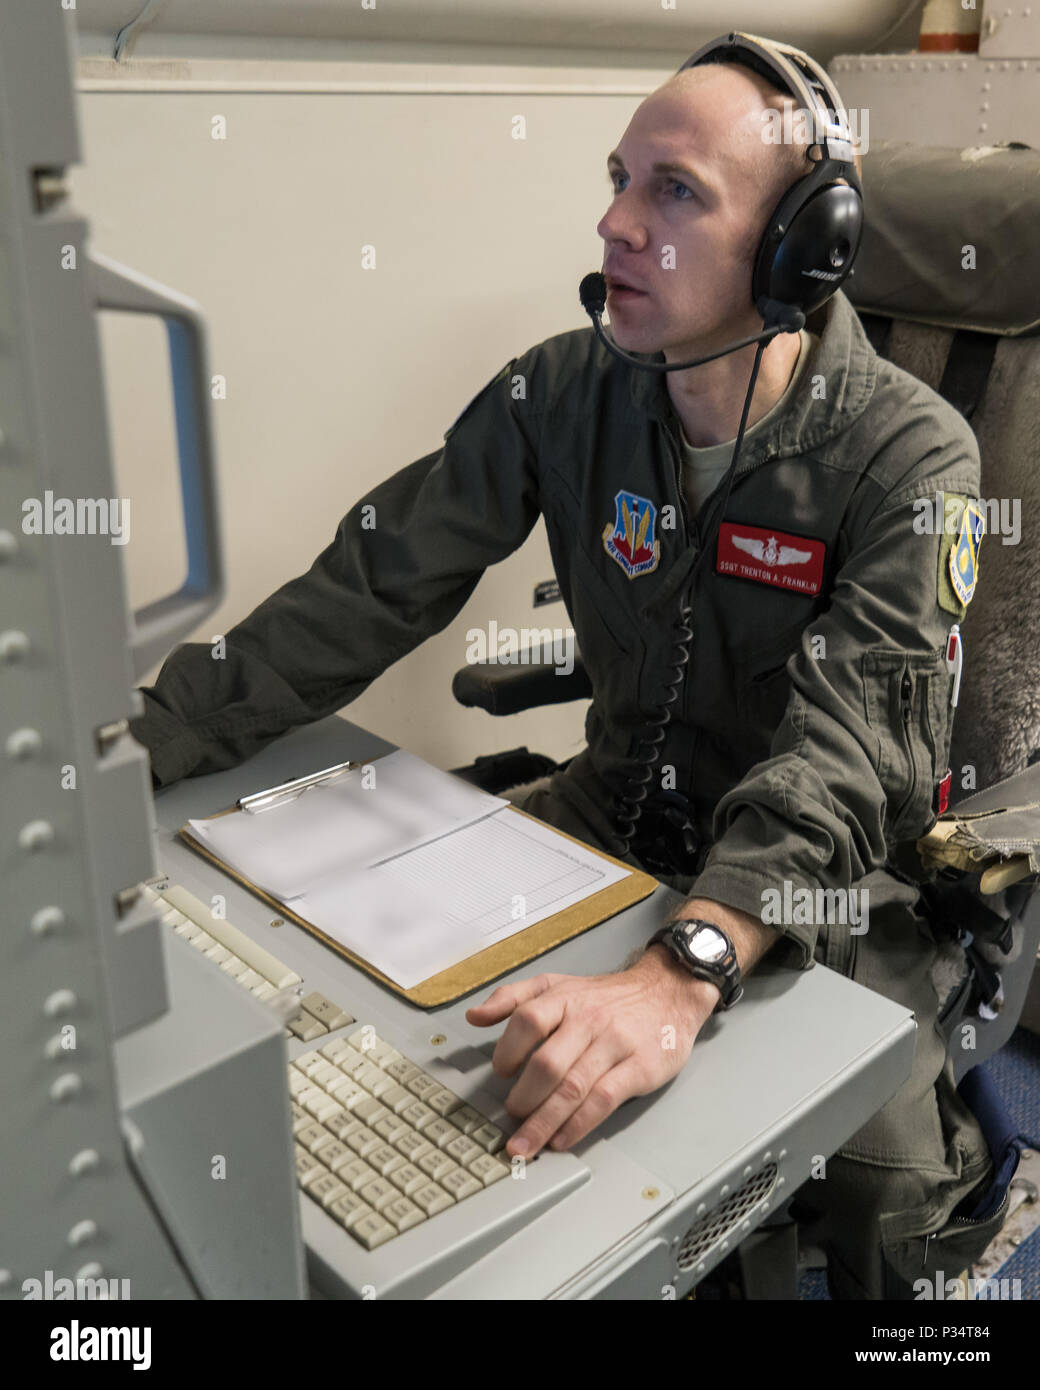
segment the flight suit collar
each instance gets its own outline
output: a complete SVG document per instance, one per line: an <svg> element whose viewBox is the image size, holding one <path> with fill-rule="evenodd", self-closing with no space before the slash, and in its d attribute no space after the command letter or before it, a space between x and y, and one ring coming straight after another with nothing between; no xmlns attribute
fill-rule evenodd
<svg viewBox="0 0 1040 1390"><path fill-rule="evenodd" d="M806 327L821 338L803 370L807 385L823 377L825 392L798 389L788 404L766 428L747 440L742 449L737 471L738 476L770 458L796 455L813 450L845 430L863 412L875 388L877 359L848 298L839 290L823 307L809 316ZM665 374L632 370L630 374L630 394L635 407L675 431L679 426L667 389ZM663 352L633 355L645 361L664 362Z"/></svg>

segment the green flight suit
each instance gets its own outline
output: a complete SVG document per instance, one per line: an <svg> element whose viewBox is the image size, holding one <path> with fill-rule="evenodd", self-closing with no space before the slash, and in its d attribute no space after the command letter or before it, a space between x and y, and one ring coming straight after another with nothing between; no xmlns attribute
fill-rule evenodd
<svg viewBox="0 0 1040 1390"><path fill-rule="evenodd" d="M821 337L786 408L745 443L717 544L698 566L693 587L690 663L654 773L685 797L701 851L691 872L669 879L684 889L761 917L767 896L802 889L869 890L869 931L859 937L841 923L783 921L776 954L800 969L817 959L914 1009L919 1025L912 1079L802 1192L820 1216L834 1290L847 1296L891 1296L933 1264L955 1274L975 1252L971 1235L928 1240L991 1168L979 1127L953 1089L930 973L935 947L928 925L914 913L915 889L885 869L897 845L914 840L932 824L938 783L946 771L952 720L945 636L970 599L974 560L951 576L950 553L963 539L934 529L935 495L979 496L979 458L972 429L937 393L876 355L840 291L806 325ZM469 404L437 449L388 478L353 507L307 573L288 582L226 635L226 657L215 661L207 644L187 643L170 656L132 729L150 751L156 784L230 767L286 729L340 710L395 660L450 623L486 568L516 550L542 515L559 584L593 685L584 751L527 798L533 813L607 848L615 848L613 806L669 674L680 604L723 497L718 487L694 518L685 516L675 418L662 374L638 372L609 356L588 327L551 338L511 361Z"/></svg>

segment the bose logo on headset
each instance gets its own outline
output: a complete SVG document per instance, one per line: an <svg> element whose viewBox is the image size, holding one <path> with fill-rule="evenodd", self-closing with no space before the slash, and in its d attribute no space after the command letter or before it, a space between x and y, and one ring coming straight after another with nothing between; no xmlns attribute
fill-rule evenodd
<svg viewBox="0 0 1040 1390"><path fill-rule="evenodd" d="M770 216L755 257L751 296L756 305L762 296L810 313L827 301L851 273L860 244L863 227L863 198L846 111L838 91L821 66L806 54L790 46L735 30L702 46L678 71L705 63L727 61L748 67L794 97L813 118L814 147L821 153L808 172L787 190Z"/></svg>

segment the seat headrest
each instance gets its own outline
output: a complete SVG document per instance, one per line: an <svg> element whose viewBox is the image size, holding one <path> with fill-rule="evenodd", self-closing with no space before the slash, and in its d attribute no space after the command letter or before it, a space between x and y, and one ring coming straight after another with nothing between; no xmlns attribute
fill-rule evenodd
<svg viewBox="0 0 1040 1390"><path fill-rule="evenodd" d="M1040 151L1018 144L960 149L873 141L863 161L865 229L853 276L843 286L848 297L861 311L946 327L1013 336L1040 333L1040 255L1036 249L1040 217ZM969 268L971 251L974 247L974 268Z"/></svg>

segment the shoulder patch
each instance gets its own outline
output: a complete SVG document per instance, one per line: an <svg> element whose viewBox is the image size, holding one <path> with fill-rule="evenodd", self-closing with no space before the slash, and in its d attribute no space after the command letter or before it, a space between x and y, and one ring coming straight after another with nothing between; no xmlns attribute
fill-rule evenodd
<svg viewBox="0 0 1040 1390"><path fill-rule="evenodd" d="M947 517L941 537L938 556L937 599L939 605L962 621L977 586L981 540L985 532L985 521L975 501L949 492L946 496ZM952 500L960 505L959 517L949 507Z"/></svg>
<svg viewBox="0 0 1040 1390"><path fill-rule="evenodd" d="M495 386L507 376L517 359L513 358L470 400L443 436L446 441L465 417L482 398Z"/></svg>

